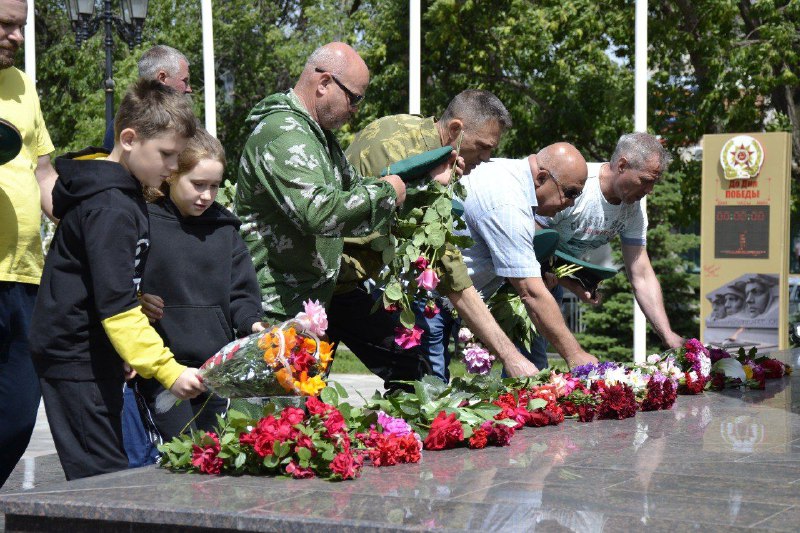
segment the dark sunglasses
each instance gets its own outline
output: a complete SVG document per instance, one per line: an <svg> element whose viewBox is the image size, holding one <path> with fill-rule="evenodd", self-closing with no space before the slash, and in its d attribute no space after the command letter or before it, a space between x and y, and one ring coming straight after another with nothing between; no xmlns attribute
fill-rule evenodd
<svg viewBox="0 0 800 533"><path fill-rule="evenodd" d="M560 182L551 171L541 167L539 169L545 171L556 184L559 189L563 195L567 200L575 200L582 194L582 190L574 188L569 189L565 189Z"/></svg>
<svg viewBox="0 0 800 533"><path fill-rule="evenodd" d="M343 90L348 98L348 101L351 107L356 107L363 101L365 96L357 94L352 91L345 86L334 74L319 67L315 67L315 72L322 73L327 73L339 87L339 88Z"/></svg>

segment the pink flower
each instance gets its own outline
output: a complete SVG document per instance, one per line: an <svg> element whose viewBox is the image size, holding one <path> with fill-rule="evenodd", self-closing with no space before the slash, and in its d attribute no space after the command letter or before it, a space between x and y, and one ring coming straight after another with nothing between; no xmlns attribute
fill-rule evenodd
<svg viewBox="0 0 800 533"><path fill-rule="evenodd" d="M398 437L402 437L413 432L410 425L402 418L391 417L383 411L378 411L378 424L382 427L385 434L390 434Z"/></svg>
<svg viewBox="0 0 800 533"><path fill-rule="evenodd" d="M463 327L459 329L458 334L458 340L465 343L471 340L472 340L473 335L471 331L466 327Z"/></svg>
<svg viewBox="0 0 800 533"><path fill-rule="evenodd" d="M488 374L490 371L495 357L489 353L486 349L474 344L473 345L469 345L465 351L464 360L468 372L476 374Z"/></svg>
<svg viewBox="0 0 800 533"><path fill-rule="evenodd" d="M297 313L296 320L300 322L305 329L318 336L323 336L328 326L328 321L325 309L317 300L313 301L309 300L304 303L304 312Z"/></svg>
<svg viewBox="0 0 800 533"><path fill-rule="evenodd" d="M415 325L412 330L401 326L395 327L395 343L404 349L409 349L419 345L423 330L419 327Z"/></svg>
<svg viewBox="0 0 800 533"><path fill-rule="evenodd" d="M423 256L419 256L417 260L413 264L420 270L424 270L428 267L429 263L427 259Z"/></svg>
<svg viewBox="0 0 800 533"><path fill-rule="evenodd" d="M426 318L432 318L438 314L440 310L436 304L430 300L424 309L423 313Z"/></svg>
<svg viewBox="0 0 800 533"><path fill-rule="evenodd" d="M430 268L426 268L416 279L418 286L426 290L430 291L434 290L440 281L437 275L434 270Z"/></svg>

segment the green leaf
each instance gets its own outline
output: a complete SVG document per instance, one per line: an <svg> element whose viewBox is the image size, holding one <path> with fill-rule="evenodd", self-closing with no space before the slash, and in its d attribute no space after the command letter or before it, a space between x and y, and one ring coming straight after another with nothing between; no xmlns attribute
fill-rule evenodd
<svg viewBox="0 0 800 533"><path fill-rule="evenodd" d="M331 382L329 382L327 387L323 388L320 394L320 399L324 402L335 406L338 405L338 401L339 397L337 392Z"/></svg>
<svg viewBox="0 0 800 533"><path fill-rule="evenodd" d="M399 282L395 281L391 281L386 287L384 291L384 296L392 302L397 302L402 298L403 292L402 288Z"/></svg>
<svg viewBox="0 0 800 533"><path fill-rule="evenodd" d="M242 452L238 454L234 462L234 465L236 469L240 469L245 463L247 458L246 454Z"/></svg>
<svg viewBox="0 0 800 533"><path fill-rule="evenodd" d="M312 454L310 450L305 447L301 447L296 449L296 453L298 457L301 461L307 462L311 458Z"/></svg>
<svg viewBox="0 0 800 533"><path fill-rule="evenodd" d="M414 327L416 318L413 310L409 308L404 308L401 312L400 317L400 321L403 326L411 330Z"/></svg>
<svg viewBox="0 0 800 533"><path fill-rule="evenodd" d="M543 408L547 406L547 401L540 398L530 399L527 404L526 409L529 411L533 411L537 409Z"/></svg>

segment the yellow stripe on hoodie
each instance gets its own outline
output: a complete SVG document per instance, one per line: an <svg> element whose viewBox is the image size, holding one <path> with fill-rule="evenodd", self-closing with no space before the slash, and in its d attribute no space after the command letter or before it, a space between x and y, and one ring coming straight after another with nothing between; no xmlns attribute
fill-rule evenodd
<svg viewBox="0 0 800 533"><path fill-rule="evenodd" d="M173 354L164 344L162 339L151 325L139 305L129 310L105 319L101 321L105 331L113 346L122 359L126 362L144 378L150 378L154 377L168 390L187 367L175 361Z"/></svg>

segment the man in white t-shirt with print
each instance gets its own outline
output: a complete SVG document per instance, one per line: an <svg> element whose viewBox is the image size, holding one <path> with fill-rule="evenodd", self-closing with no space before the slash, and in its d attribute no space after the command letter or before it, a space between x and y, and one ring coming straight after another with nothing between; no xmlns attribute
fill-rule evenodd
<svg viewBox="0 0 800 533"><path fill-rule="evenodd" d="M581 258L591 251L610 242L615 236L620 235L624 263L638 303L666 347L673 348L683 344L683 338L672 330L664 306L661 288L646 250L647 215L640 199L650 193L671 160L670 155L656 138L646 133L632 133L621 136L609 163L587 163L588 177L582 195L576 199L575 204L548 218L536 217L541 225L558 231L560 239L558 249L568 254ZM600 295L590 293L574 280L563 278L558 283L573 292L585 303L599 304ZM544 352L544 343L535 341L532 353Z"/></svg>

